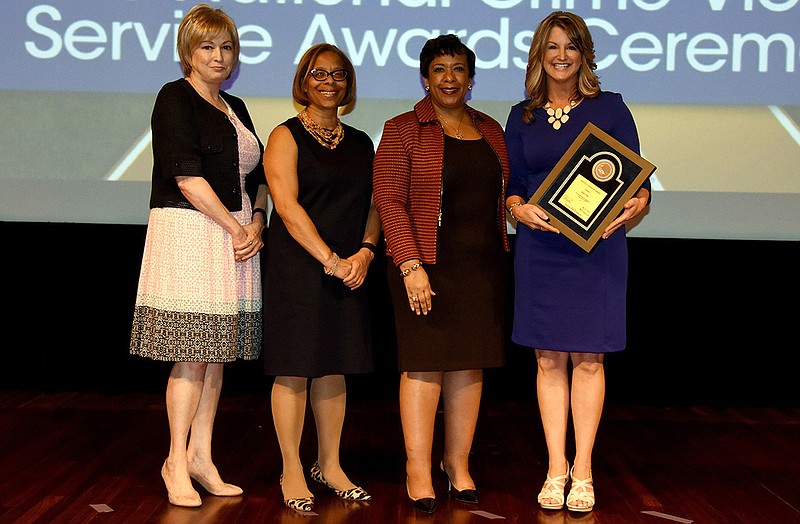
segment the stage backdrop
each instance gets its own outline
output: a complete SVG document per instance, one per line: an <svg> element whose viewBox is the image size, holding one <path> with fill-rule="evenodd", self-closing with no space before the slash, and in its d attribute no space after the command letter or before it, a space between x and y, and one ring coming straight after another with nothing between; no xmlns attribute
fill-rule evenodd
<svg viewBox="0 0 800 524"><path fill-rule="evenodd" d="M687 238L798 240L800 231L800 0L221 0L208 2L227 11L239 26L242 43L241 66L225 89L247 100L262 140L281 121L297 112L289 94L297 60L308 46L324 41L336 44L350 56L357 69L358 102L345 121L370 133L377 145L384 120L410 108L424 93L416 59L426 38L454 31L477 53L478 62L470 103L504 123L511 105L523 98L524 69L531 36L538 21L555 9L573 10L585 18L596 40L598 71L604 89L622 93L637 122L644 156L658 167L653 179L654 199L650 215L631 231L633 236ZM149 122L154 97L161 85L182 75L175 51L176 25L194 3L180 0L15 0L5 5L0 25L0 43L4 49L5 73L0 78L0 156L0 221L144 224L147 219L151 160Z"/></svg>

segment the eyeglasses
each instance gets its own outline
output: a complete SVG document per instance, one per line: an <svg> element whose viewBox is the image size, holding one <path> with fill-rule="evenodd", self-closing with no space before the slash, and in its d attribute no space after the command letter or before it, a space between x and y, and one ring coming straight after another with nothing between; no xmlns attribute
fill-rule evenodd
<svg viewBox="0 0 800 524"><path fill-rule="evenodd" d="M316 69L316 68L309 71L309 75L313 77L316 81L325 81L330 75L334 81L345 81L349 73L345 70L341 69L334 70L329 72L323 69Z"/></svg>

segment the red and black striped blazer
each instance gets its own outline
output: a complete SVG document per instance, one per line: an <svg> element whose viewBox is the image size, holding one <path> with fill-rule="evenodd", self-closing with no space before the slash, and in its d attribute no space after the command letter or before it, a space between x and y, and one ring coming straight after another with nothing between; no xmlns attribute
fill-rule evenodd
<svg viewBox="0 0 800 524"><path fill-rule="evenodd" d="M387 253L397 266L414 257L427 264L436 264L437 221L440 204L444 150L444 132L438 121L429 94L415 105L413 110L399 115L387 121L374 159L373 180L374 201L381 220L387 246ZM498 234L502 235L503 245L509 251L506 228L505 191L509 176L509 162L502 127L495 119L466 105L467 111L476 127L495 151L502 167L503 189L498 202Z"/></svg>

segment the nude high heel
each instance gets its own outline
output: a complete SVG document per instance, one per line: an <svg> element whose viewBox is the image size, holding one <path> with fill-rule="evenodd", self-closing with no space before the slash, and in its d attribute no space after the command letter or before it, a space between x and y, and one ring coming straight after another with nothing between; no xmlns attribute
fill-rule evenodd
<svg viewBox="0 0 800 524"><path fill-rule="evenodd" d="M167 461L165 460L161 470L161 475L168 493L168 500L170 504L181 507L193 508L201 506L202 500L199 494L193 490L189 495L177 495L170 491L167 481L167 475L166 471L167 467Z"/></svg>
<svg viewBox="0 0 800 524"><path fill-rule="evenodd" d="M243 490L238 486L223 482L222 488L216 488L204 477L198 473L194 473L190 472L190 477L196 481L209 493L216 496L225 497L233 497L243 495Z"/></svg>

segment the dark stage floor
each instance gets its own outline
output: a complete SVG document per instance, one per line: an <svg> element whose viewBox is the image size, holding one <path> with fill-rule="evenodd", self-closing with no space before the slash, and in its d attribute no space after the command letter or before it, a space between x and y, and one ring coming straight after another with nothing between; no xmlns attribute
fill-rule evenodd
<svg viewBox="0 0 800 524"><path fill-rule="evenodd" d="M552 524L644 523L783 524L800 523L800 409L752 408L659 407L608 403L595 449L594 468L597 503L595 512L582 516L565 511L544 512L534 504L546 472L543 436L535 403L486 398L473 448L472 471L480 492L480 505L473 506L446 499L446 478L435 477L439 509L431 516L414 511L404 492L403 446L396 398L351 398L342 446L342 462L351 478L373 494L372 503L342 503L330 492L308 480L317 502L312 516L284 508L278 483L281 463L266 396L259 393L223 394L215 432L215 459L225 479L245 488L244 496L228 499L210 496L200 488L204 506L195 510L170 506L159 473L168 445L166 416L162 395L155 393L122 394L2 391L0 397L0 523L301 523L352 524L431 523L465 524L494 522ZM308 468L315 460L313 419L309 418L301 452Z"/></svg>

